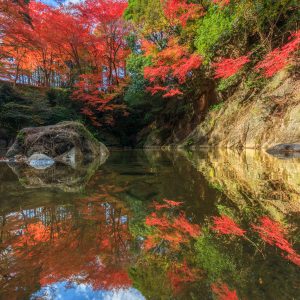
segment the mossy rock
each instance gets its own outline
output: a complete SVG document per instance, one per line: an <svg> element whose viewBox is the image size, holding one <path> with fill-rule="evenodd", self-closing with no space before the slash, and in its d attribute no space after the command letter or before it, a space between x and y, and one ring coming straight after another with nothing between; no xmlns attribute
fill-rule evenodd
<svg viewBox="0 0 300 300"><path fill-rule="evenodd" d="M6 155L9 158L17 156L29 157L34 154L38 153L46 155L57 160L63 159L64 155L68 154L72 149L74 153L76 161L89 161L95 158L106 159L109 153L107 147L96 139L84 126L83 124L76 122L62 122L55 125L39 127L24 128L18 134L15 142L8 151Z"/></svg>

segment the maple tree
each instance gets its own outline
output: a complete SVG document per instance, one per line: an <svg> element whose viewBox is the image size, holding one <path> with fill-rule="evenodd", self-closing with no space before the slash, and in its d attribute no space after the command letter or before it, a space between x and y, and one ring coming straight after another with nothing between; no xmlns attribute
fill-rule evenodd
<svg viewBox="0 0 300 300"><path fill-rule="evenodd" d="M154 57L152 60L153 65L144 68L144 74L145 78L148 79L153 86L148 88L152 95L162 91L164 92L163 96L165 98L183 94L180 89L179 84L184 84L188 78L193 77L193 72L199 68L202 62L201 57L196 54L189 53L187 47L183 45L179 45L176 39L170 39L166 48L159 52L155 56L153 45L148 43L144 44L149 54L151 50Z"/></svg>

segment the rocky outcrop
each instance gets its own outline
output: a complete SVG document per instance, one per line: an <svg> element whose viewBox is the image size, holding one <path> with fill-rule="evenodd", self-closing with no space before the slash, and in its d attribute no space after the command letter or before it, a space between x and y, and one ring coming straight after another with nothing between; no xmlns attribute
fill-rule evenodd
<svg viewBox="0 0 300 300"><path fill-rule="evenodd" d="M183 141L179 143L182 146L196 146L205 147L216 146L222 148L261 148L266 149L271 148L279 144L293 144L300 143L300 80L291 76L287 72L283 71L275 76L265 87L261 92L254 92L245 83L228 99L223 103L219 109L210 111L207 115L204 121L199 124Z"/></svg>
<svg viewBox="0 0 300 300"><path fill-rule="evenodd" d="M15 159L23 161L26 160L31 166L44 165L52 160L73 166L79 162L89 162L96 158L103 162L107 157L109 152L105 145L96 140L92 135L82 124L75 122L63 122L56 125L50 126L26 128L21 130L18 135L14 144L11 146L6 155L9 159Z"/></svg>
<svg viewBox="0 0 300 300"><path fill-rule="evenodd" d="M247 148L254 149L268 149L280 144L289 145L289 149L293 149L295 144L300 144L300 79L295 75L291 75L288 71L284 70L268 81L264 88L258 86L256 87L244 81L236 88L234 93L224 101L214 106L207 111L200 112L196 125L189 119L184 119L186 112L178 124L170 124L170 122L165 122L165 124L152 124L147 133L144 144L144 148L163 147L186 148L213 147L239 149ZM210 103L213 103L210 98Z"/></svg>

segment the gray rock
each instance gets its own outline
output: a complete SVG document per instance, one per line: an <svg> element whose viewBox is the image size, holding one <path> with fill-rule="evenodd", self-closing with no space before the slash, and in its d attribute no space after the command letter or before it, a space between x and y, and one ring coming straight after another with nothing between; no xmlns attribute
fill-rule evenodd
<svg viewBox="0 0 300 300"><path fill-rule="evenodd" d="M266 152L274 156L281 158L299 158L300 156L300 144L280 144L266 150Z"/></svg>

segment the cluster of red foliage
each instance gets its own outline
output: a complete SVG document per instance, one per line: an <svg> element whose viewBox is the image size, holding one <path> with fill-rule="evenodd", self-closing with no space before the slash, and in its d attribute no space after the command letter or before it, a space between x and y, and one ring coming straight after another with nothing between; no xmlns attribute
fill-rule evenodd
<svg viewBox="0 0 300 300"><path fill-rule="evenodd" d="M184 202L179 202L171 200L165 199L163 199L164 204L160 204L155 201L153 203L153 208L154 206L155 210L159 210L165 208L169 208L181 206L183 203Z"/></svg>
<svg viewBox="0 0 300 300"><path fill-rule="evenodd" d="M183 283L195 282L198 278L198 270L194 269L193 269L189 266L188 265L186 261L182 262L184 263L180 263L174 264L172 265L168 272L168 277L171 283L173 289L175 293L179 293L182 288Z"/></svg>
<svg viewBox="0 0 300 300"><path fill-rule="evenodd" d="M240 228L232 219L227 216L224 215L220 217L213 217L214 226L211 228L215 231L220 234L230 234L238 236L244 236L246 231Z"/></svg>
<svg viewBox="0 0 300 300"><path fill-rule="evenodd" d="M237 292L235 290L231 291L227 285L228 284L222 283L213 283L211 287L213 292L217 298L219 300L238 300Z"/></svg>
<svg viewBox="0 0 300 300"><path fill-rule="evenodd" d="M152 93L152 95L162 91L166 93L162 96L169 97L182 94L179 88L179 84L182 84L186 82L187 78L191 77L193 72L201 66L202 60L200 56L196 54L190 54L187 48L183 45L179 45L175 39L170 39L166 48L156 54L154 51L153 65L149 66L144 69L144 77L150 81L154 86L147 89ZM143 45L147 47L146 52L153 51L155 48L148 42Z"/></svg>
<svg viewBox="0 0 300 300"><path fill-rule="evenodd" d="M213 67L216 68L215 73L215 78L227 78L235 74L242 69L244 65L250 61L248 55L246 56L242 56L238 58L234 59L232 58L225 59L221 59L221 61L213 64Z"/></svg>
<svg viewBox="0 0 300 300"><path fill-rule="evenodd" d="M121 86L125 81L126 73L125 62L129 52L125 38L129 30L122 16L128 4L127 1L111 0L85 0L75 5L51 7L41 2L32 0L28 5L21 5L24 1L0 1L0 58L1 78L17 83L48 87L75 86L74 99L83 101L85 107L82 111L97 126L95 112L114 109L107 103L122 90Z"/></svg>
<svg viewBox="0 0 300 300"><path fill-rule="evenodd" d="M286 66L287 66L293 56L294 53L298 50L299 50L300 40L300 30L297 30L299 31L293 33L290 37L291 41L286 44L280 48L275 49L266 56L264 60L257 64L255 68L257 70L263 70L263 73L265 77L271 77Z"/></svg>
<svg viewBox="0 0 300 300"><path fill-rule="evenodd" d="M172 208L180 206L181 202L164 199L165 204L157 204L155 201L153 207L162 213L159 216L155 211L146 217L145 224L148 226L154 227L156 229L154 233L147 237L144 245L146 250L153 248L162 241L167 241L171 247L176 248L181 244L189 242L191 238L195 238L200 235L200 229L199 225L191 223L187 218L184 213L185 212L180 211L177 216L172 215L168 214ZM162 209L166 209L166 212L163 211L161 212Z"/></svg>
<svg viewBox="0 0 300 300"><path fill-rule="evenodd" d="M274 221L267 217L264 217L260 218L260 225L252 225L253 229L257 232L258 232L260 236L264 241L270 245L274 245L280 249L288 254L286 258L290 260L297 265L300 266L300 257L293 248L291 244L287 240L285 237L286 232L285 228L282 227L280 223Z"/></svg>
<svg viewBox="0 0 300 300"><path fill-rule="evenodd" d="M179 24L184 27L185 27L188 21L199 17L202 15L203 7L199 4L192 3L188 3L188 1L184 0L168 0L164 5L164 13L171 25L175 25Z"/></svg>

